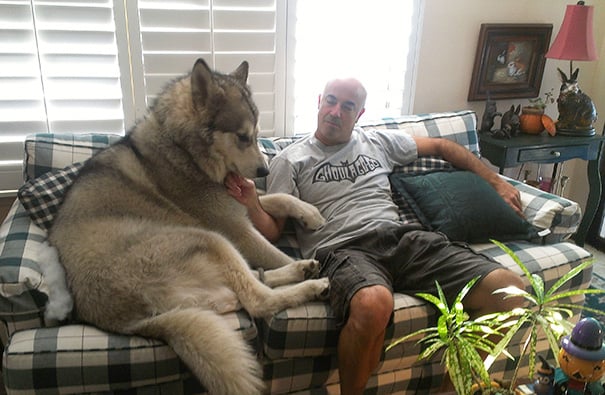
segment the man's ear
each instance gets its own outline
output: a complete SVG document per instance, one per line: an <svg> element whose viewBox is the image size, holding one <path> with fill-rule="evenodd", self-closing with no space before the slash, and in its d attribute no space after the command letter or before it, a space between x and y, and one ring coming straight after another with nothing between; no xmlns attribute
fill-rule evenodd
<svg viewBox="0 0 605 395"><path fill-rule="evenodd" d="M365 112L365 108L362 108L359 113L357 117L356 122L360 119L360 118Z"/></svg>
<svg viewBox="0 0 605 395"><path fill-rule="evenodd" d="M319 109L321 104L322 95L320 93L318 96L317 108Z"/></svg>

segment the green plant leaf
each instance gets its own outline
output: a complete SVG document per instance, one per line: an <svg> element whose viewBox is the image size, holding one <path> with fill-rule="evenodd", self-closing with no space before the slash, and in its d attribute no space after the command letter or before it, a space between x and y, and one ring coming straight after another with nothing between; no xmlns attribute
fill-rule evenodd
<svg viewBox="0 0 605 395"><path fill-rule="evenodd" d="M535 299L539 301L543 301L545 297L545 293L544 280L540 276L536 274L532 274L531 277L533 281L532 282L533 287L535 294Z"/></svg>

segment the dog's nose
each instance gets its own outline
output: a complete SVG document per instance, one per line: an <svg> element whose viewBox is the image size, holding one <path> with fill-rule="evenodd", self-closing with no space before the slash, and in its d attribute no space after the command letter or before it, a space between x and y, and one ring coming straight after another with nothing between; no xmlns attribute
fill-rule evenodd
<svg viewBox="0 0 605 395"><path fill-rule="evenodd" d="M257 169L257 177L264 177L268 175L269 173L269 172L268 168L264 167L260 167L258 168Z"/></svg>

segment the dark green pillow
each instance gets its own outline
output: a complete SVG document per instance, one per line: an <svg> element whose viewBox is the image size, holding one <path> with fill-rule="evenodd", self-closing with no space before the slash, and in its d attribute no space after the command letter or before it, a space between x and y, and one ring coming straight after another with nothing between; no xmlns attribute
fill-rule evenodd
<svg viewBox="0 0 605 395"><path fill-rule="evenodd" d="M489 183L471 171L436 171L419 174L392 173L390 178L393 189L406 199L424 226L432 230L444 233L453 241L477 242L485 242L493 238L501 241L514 240L527 240L537 237L537 230L529 223L518 215L502 198Z"/></svg>

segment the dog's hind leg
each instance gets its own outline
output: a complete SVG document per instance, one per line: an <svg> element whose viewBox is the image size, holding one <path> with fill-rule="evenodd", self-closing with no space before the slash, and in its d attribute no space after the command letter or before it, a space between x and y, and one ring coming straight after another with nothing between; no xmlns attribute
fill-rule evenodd
<svg viewBox="0 0 605 395"><path fill-rule="evenodd" d="M260 364L256 359L252 350L245 342L239 334L227 325L221 316L212 311L193 307L184 309L175 309L138 322L129 328L132 332L151 337L163 339L175 352L212 395L257 395L262 393L264 386Z"/></svg>
<svg viewBox="0 0 605 395"><path fill-rule="evenodd" d="M287 308L299 305L311 300L325 297L329 288L329 280L325 278L306 280L284 288L272 289L259 281L255 277L241 254L225 239L217 235L212 244L213 250L205 250L204 261L213 264L215 268L219 268L227 286L234 291L242 305L253 317L267 316ZM191 258L194 262L196 257Z"/></svg>
<svg viewBox="0 0 605 395"><path fill-rule="evenodd" d="M271 288L298 282L315 277L319 274L319 262L312 259L305 260L299 260L280 268L267 270L263 272L263 276L256 274L265 284Z"/></svg>

